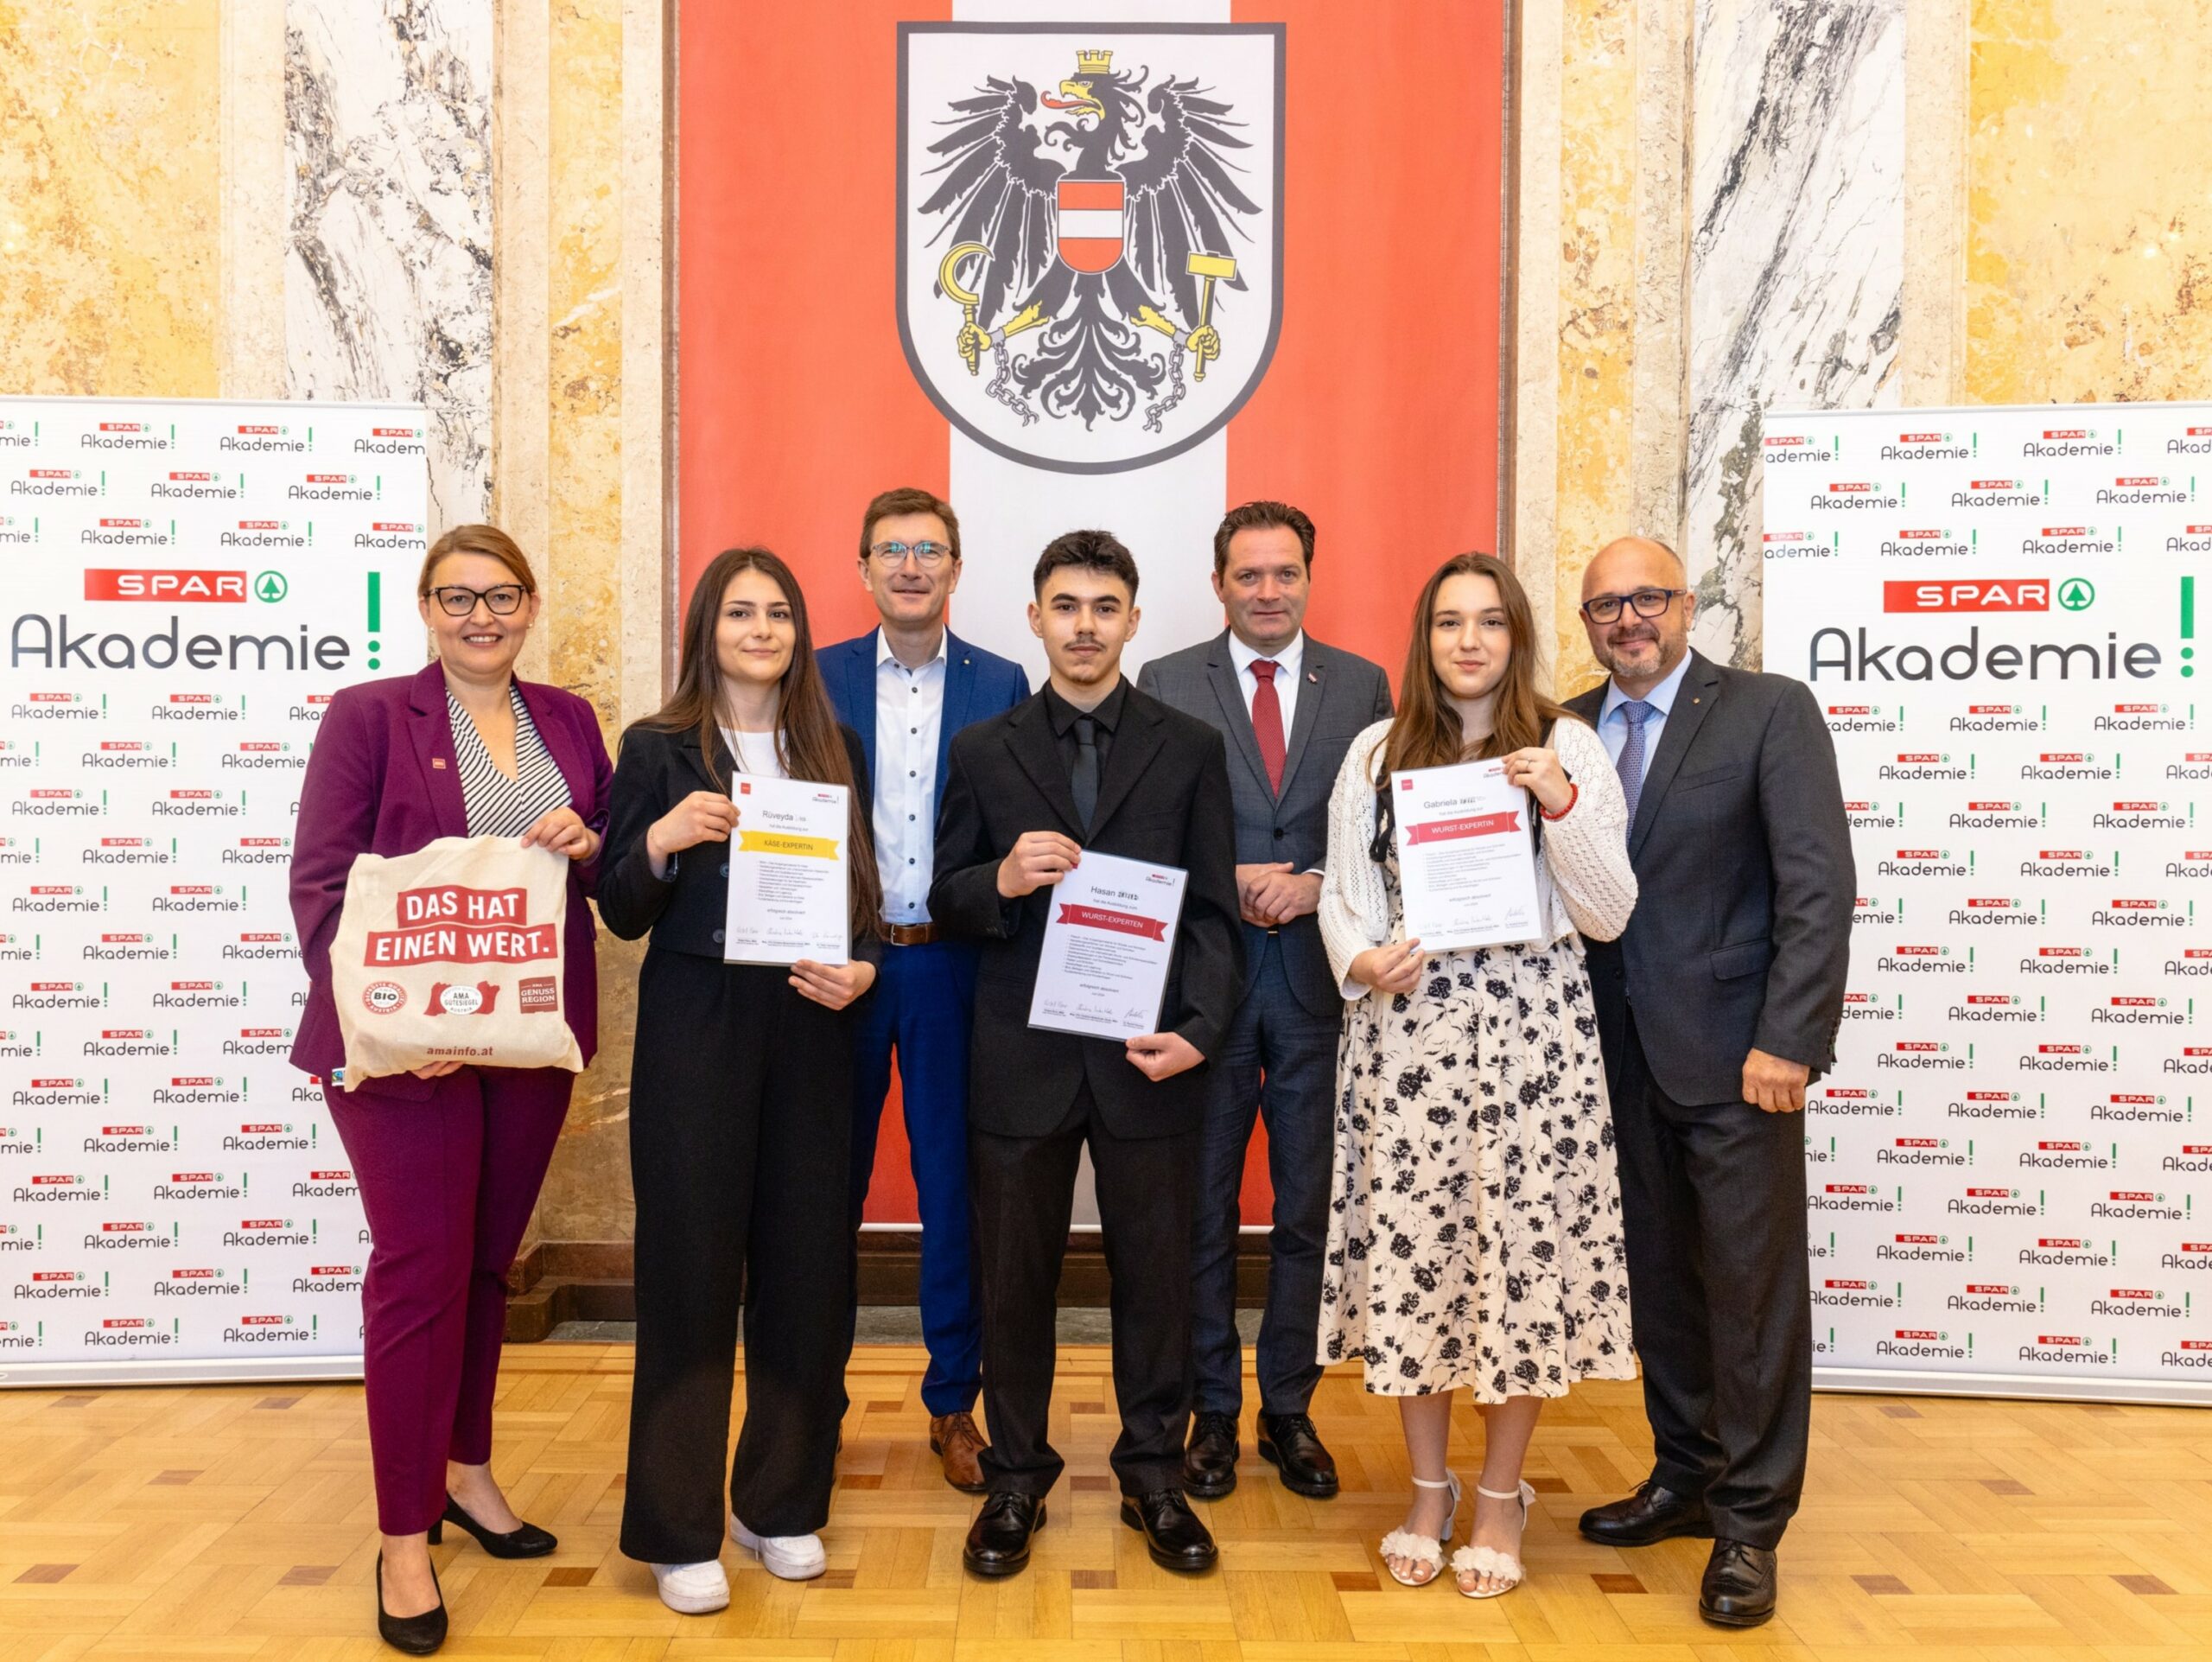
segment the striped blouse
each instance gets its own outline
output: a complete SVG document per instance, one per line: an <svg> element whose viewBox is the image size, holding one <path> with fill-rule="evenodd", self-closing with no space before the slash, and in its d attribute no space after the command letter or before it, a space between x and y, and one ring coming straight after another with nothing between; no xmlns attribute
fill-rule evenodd
<svg viewBox="0 0 2212 1662"><path fill-rule="evenodd" d="M548 812L573 805L567 782L537 732L518 688L510 683L510 699L515 719L516 778L509 779L495 764L466 710L448 688L448 696L449 722L463 793L468 834L519 837Z"/></svg>

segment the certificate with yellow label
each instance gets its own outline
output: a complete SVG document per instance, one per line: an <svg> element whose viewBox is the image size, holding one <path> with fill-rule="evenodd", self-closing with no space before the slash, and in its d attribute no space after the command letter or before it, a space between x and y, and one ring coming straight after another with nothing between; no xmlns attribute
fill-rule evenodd
<svg viewBox="0 0 2212 1662"><path fill-rule="evenodd" d="M740 775L732 786L739 819L728 844L725 961L787 965L803 958L839 966L848 961L850 934L849 903L849 792L845 786L759 775Z"/></svg>

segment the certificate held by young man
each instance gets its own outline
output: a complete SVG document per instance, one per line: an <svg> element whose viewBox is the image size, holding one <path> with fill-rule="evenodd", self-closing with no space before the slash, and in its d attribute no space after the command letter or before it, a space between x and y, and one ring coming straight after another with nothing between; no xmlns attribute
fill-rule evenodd
<svg viewBox="0 0 2212 1662"><path fill-rule="evenodd" d="M1503 760L1492 760L1395 773L1391 780L1403 913L1408 936L1431 953L1535 939L1541 929L1529 794L1506 781Z"/></svg>
<svg viewBox="0 0 2212 1662"><path fill-rule="evenodd" d="M749 774L733 783L739 821L728 851L728 887L724 940L724 961L787 965L804 958L837 966L848 961L849 940L848 787Z"/></svg>
<svg viewBox="0 0 2212 1662"><path fill-rule="evenodd" d="M1184 870L1087 850L1052 891L1028 1022L1029 1027L1112 1040L1127 1040L1156 1032L1187 877Z"/></svg>

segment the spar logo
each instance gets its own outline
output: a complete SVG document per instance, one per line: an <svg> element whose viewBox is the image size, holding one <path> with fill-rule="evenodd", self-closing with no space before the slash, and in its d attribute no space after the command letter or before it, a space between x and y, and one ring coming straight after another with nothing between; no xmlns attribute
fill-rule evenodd
<svg viewBox="0 0 2212 1662"><path fill-rule="evenodd" d="M357 454L423 455L425 446L422 430L415 427L378 426L371 429L369 434L354 438L351 449Z"/></svg>
<svg viewBox="0 0 2212 1662"><path fill-rule="evenodd" d="M301 474L296 481L287 487L287 499L291 500L372 502L380 497L380 475L365 479L352 473L314 472Z"/></svg>
<svg viewBox="0 0 2212 1662"><path fill-rule="evenodd" d="M1897 510L1904 506L1905 487L1901 485L1888 489L1878 481L1830 481L1824 490L1815 490L1808 500L1808 506L1816 511Z"/></svg>
<svg viewBox="0 0 2212 1662"><path fill-rule="evenodd" d="M2126 475L2115 477L2109 487L2101 487L2094 494L2098 504L2132 505L2177 505L2192 503L2196 500L2195 478L2178 481L2167 475Z"/></svg>
<svg viewBox="0 0 2212 1662"><path fill-rule="evenodd" d="M1763 436L1762 451L1764 462L1769 466L1832 462L1837 459L1842 447L1840 436L1826 443L1804 435L1767 435Z"/></svg>
<svg viewBox="0 0 2212 1662"><path fill-rule="evenodd" d="M2032 1198L2018 1188L1971 1186L1946 1200L1946 1212L1952 1215L2009 1217L2036 1217L2043 1214L2044 1200L2041 1190Z"/></svg>
<svg viewBox="0 0 2212 1662"><path fill-rule="evenodd" d="M2116 531L2109 537L2101 536L2093 525L2042 526L2038 533L2023 537L2018 551L2023 554L2042 556L2112 556L2120 554L2124 531Z"/></svg>
<svg viewBox="0 0 2212 1662"><path fill-rule="evenodd" d="M2095 428L2063 427L2042 430L2041 436L2023 441L2021 450L2023 459L2101 457L2117 456L2121 454L2121 436L2117 430L2111 439L2104 438Z"/></svg>
<svg viewBox="0 0 2212 1662"><path fill-rule="evenodd" d="M89 602L122 602L244 603L247 598L247 575L244 570L86 568L83 575L84 598Z"/></svg>
<svg viewBox="0 0 2212 1662"><path fill-rule="evenodd" d="M1900 528L1893 536L1880 542L1878 552L1885 557L1920 558L1966 557L1978 552L1979 531L1970 532L1967 540L1958 540L1948 528Z"/></svg>
<svg viewBox="0 0 2212 1662"><path fill-rule="evenodd" d="M1878 1354L1914 1359L1968 1360L1973 1356L1973 1334L1966 1334L1964 1345L1954 1344L1947 1330L1916 1329L1894 1329L1891 1337L1878 1341L1875 1347Z"/></svg>
<svg viewBox="0 0 2212 1662"><path fill-rule="evenodd" d="M413 548L422 544L425 527L418 522L374 521L366 531L357 533L352 539L353 545L360 548Z"/></svg>
<svg viewBox="0 0 2212 1662"><path fill-rule="evenodd" d="M2212 426L2193 425L2187 428L2183 436L2168 438L2165 448L2168 454L2186 455L2212 455Z"/></svg>
<svg viewBox="0 0 2212 1662"><path fill-rule="evenodd" d="M1943 581L1886 581L1883 585L1885 613L2047 612L2050 607L2053 585L2049 579L2027 577L1990 577Z"/></svg>
<svg viewBox="0 0 2212 1662"><path fill-rule="evenodd" d="M1882 461L1971 460L1974 449L1969 443L1961 443L1950 432L1917 431L1897 434L1894 442L1881 448Z"/></svg>
<svg viewBox="0 0 2212 1662"><path fill-rule="evenodd" d="M73 468L33 468L10 480L8 487L10 496L41 498L91 499L106 495L105 470L90 476Z"/></svg>
<svg viewBox="0 0 2212 1662"><path fill-rule="evenodd" d="M1966 488L1951 492L1948 506L1983 507L1994 506L2025 507L2044 506L2048 494L2047 481L2034 481L2015 478L1972 479Z"/></svg>

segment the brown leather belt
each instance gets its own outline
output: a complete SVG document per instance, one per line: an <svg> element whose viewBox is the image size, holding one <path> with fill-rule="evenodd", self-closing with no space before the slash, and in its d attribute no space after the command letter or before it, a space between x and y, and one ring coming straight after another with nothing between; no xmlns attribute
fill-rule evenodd
<svg viewBox="0 0 2212 1662"><path fill-rule="evenodd" d="M940 939L938 927L933 922L912 925L893 924L886 926L890 944L899 946L909 946L932 944Z"/></svg>

